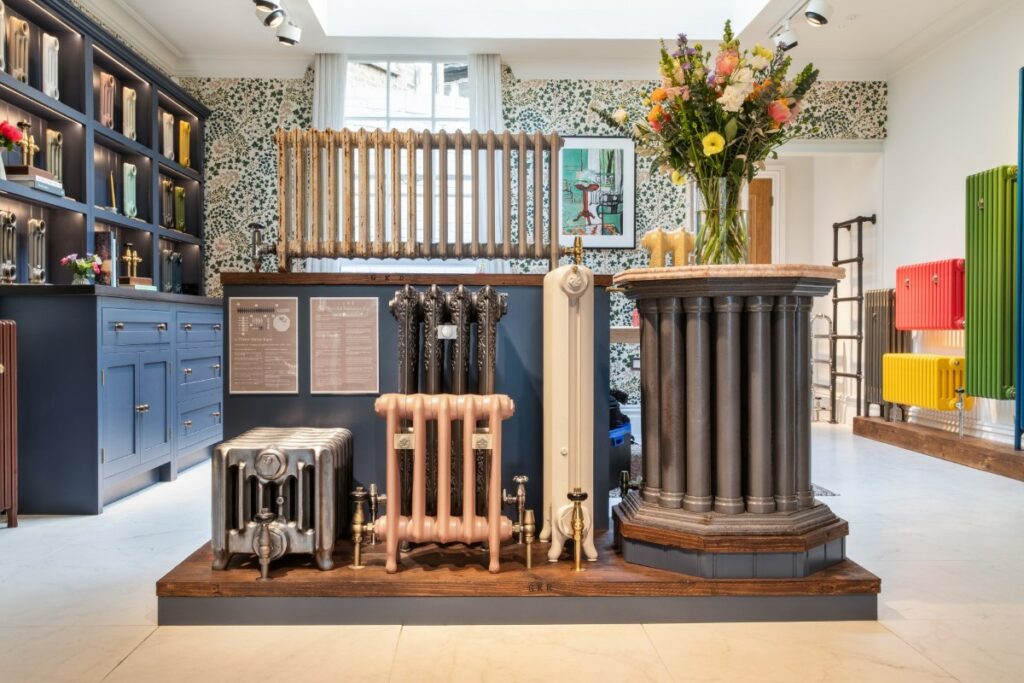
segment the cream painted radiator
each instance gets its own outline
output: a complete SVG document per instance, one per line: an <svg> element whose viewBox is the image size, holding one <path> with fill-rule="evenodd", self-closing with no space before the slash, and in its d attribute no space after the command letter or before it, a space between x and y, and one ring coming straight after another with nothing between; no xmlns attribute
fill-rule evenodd
<svg viewBox="0 0 1024 683"><path fill-rule="evenodd" d="M583 265L566 265L549 272L544 279L544 481L543 526L539 539L552 541L547 559L553 562L558 560L566 541L573 538L572 519L573 505L566 496L576 488L589 495L584 504L583 552L589 561L598 559L593 536L593 449L594 386L593 379L594 328L593 273Z"/></svg>

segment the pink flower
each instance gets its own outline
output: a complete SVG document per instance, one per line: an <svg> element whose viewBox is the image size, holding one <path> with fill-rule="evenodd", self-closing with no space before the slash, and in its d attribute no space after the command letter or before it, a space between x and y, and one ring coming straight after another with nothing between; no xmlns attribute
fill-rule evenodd
<svg viewBox="0 0 1024 683"><path fill-rule="evenodd" d="M677 87L672 87L666 88L666 94L670 99L681 98L684 100L688 100L690 96L690 91L688 86L679 86Z"/></svg>
<svg viewBox="0 0 1024 683"><path fill-rule="evenodd" d="M727 76L732 74L739 64L740 59L738 53L733 50L726 50L718 54L716 58L716 73L722 76Z"/></svg>
<svg viewBox="0 0 1024 683"><path fill-rule="evenodd" d="M101 267L99 263L94 262L93 265L92 269L96 274L100 274L101 272Z"/></svg>
<svg viewBox="0 0 1024 683"><path fill-rule="evenodd" d="M772 119L778 124L783 124L788 122L792 116L787 101L784 99L777 99L768 104L768 112Z"/></svg>
<svg viewBox="0 0 1024 683"><path fill-rule="evenodd" d="M67 266L69 262L69 257L66 256L60 259L60 265L65 266Z"/></svg>

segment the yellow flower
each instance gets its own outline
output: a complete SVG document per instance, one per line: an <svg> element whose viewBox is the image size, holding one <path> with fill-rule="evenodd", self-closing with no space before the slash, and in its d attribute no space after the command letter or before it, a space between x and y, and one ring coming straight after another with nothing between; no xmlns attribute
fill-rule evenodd
<svg viewBox="0 0 1024 683"><path fill-rule="evenodd" d="M654 102L660 102L666 99L667 96L665 88L657 87L651 92L650 99Z"/></svg>
<svg viewBox="0 0 1024 683"><path fill-rule="evenodd" d="M754 55L770 61L774 55L772 51L766 48L758 43L754 45L753 53Z"/></svg>
<svg viewBox="0 0 1024 683"><path fill-rule="evenodd" d="M712 156L723 151L725 144L725 140L723 136L717 132L711 132L702 139L703 151L706 156Z"/></svg>
<svg viewBox="0 0 1024 683"><path fill-rule="evenodd" d="M673 170L670 177L671 181L674 185L680 186L684 184L686 180L686 176L678 170Z"/></svg>

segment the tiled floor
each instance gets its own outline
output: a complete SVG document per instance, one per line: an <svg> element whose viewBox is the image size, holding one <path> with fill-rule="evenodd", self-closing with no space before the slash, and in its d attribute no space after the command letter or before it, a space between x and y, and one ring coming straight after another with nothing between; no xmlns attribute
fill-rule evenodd
<svg viewBox="0 0 1024 683"><path fill-rule="evenodd" d="M851 524L849 555L883 578L879 623L681 624L677 625L482 627L156 627L155 580L209 537L209 469L206 464L185 473L174 484L163 484L111 506L101 517L25 518L18 530L0 529L0 682L98 681L417 681L608 680L909 681L913 680L1020 681L1024 670L1024 583L1019 576L1024 557L1024 485L851 436L845 428L815 427L815 483L841 494L826 501Z"/></svg>

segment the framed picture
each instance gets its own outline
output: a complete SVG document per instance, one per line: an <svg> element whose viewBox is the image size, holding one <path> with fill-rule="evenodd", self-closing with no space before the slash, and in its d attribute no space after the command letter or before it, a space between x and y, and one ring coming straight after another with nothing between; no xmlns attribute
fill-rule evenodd
<svg viewBox="0 0 1024 683"><path fill-rule="evenodd" d="M566 137L560 156L560 229L559 244L570 247L576 236L582 236L584 248L635 248L635 142L627 137Z"/></svg>

